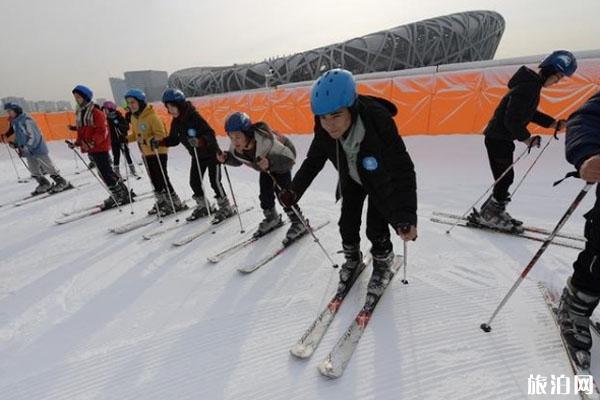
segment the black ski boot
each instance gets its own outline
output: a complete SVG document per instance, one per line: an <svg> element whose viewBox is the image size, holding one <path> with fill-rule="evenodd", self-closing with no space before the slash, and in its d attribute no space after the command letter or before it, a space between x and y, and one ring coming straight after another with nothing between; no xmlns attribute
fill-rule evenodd
<svg viewBox="0 0 600 400"><path fill-rule="evenodd" d="M130 203L129 197L129 193L127 188L122 181L118 181L115 185L108 188L111 192L112 196L109 196L103 203L102 209L106 209L112 208L120 206Z"/></svg>
<svg viewBox="0 0 600 400"><path fill-rule="evenodd" d="M38 182L38 186L31 193L32 196L36 196L47 192L51 189L52 186L50 182L43 176L35 176L34 179Z"/></svg>
<svg viewBox="0 0 600 400"><path fill-rule="evenodd" d="M295 210L291 208L287 208L284 210L291 222L291 225L286 234L286 236L283 241L283 245L287 245L303 236L308 232L304 222L304 218L300 209L296 206Z"/></svg>
<svg viewBox="0 0 600 400"><path fill-rule="evenodd" d="M214 224L218 224L226 219L231 217L235 215L236 213L235 209L231 206L227 197L224 197L217 200L218 205L219 209L217 210L211 223Z"/></svg>
<svg viewBox="0 0 600 400"><path fill-rule="evenodd" d="M365 266L363 262L363 255L360 249L360 243L356 244L343 244L343 250L340 252L344 253L345 261L340 268L339 273L339 281L337 293L342 293L348 290L352 285L364 268Z"/></svg>
<svg viewBox="0 0 600 400"><path fill-rule="evenodd" d="M589 326L590 322L590 317L600 300L600 296L588 294L575 288L571 283L571 279L569 279L566 286L563 291L557 312L561 333L572 355L575 362L582 368L586 369L590 367L590 352L592 345L592 339Z"/></svg>
<svg viewBox="0 0 600 400"><path fill-rule="evenodd" d="M479 212L473 211L468 217L468 221L476 225L502 231L516 233L521 233L525 230L505 211L506 204L509 202L502 202L497 200L491 195L484 203Z"/></svg>
<svg viewBox="0 0 600 400"><path fill-rule="evenodd" d="M393 276L393 272L392 269L394 261L394 254L392 250L390 250L384 253L373 253L373 271L368 286L367 292L373 296L380 297Z"/></svg>
<svg viewBox="0 0 600 400"><path fill-rule="evenodd" d="M264 218L259 224L257 231L252 235L255 237L260 237L266 234L283 225L282 216L278 213L274 207L272 208L263 210Z"/></svg>
<svg viewBox="0 0 600 400"><path fill-rule="evenodd" d="M172 192L170 196L166 191L163 195L164 200L163 205L159 209L163 217L171 214L180 212L189 208L184 202L182 202L176 193Z"/></svg>
<svg viewBox="0 0 600 400"><path fill-rule="evenodd" d="M197 206L193 211L191 215L186 218L187 221L192 221L208 216L209 212L206 206L207 201L204 196L198 196L194 195L193 198L196 202ZM209 203L210 210L210 214L214 214L217 210Z"/></svg>
<svg viewBox="0 0 600 400"><path fill-rule="evenodd" d="M51 194L52 193L56 193L69 189L71 189L73 186L61 176L57 174L58 175L52 175L51 177L54 181L55 182L50 189Z"/></svg>

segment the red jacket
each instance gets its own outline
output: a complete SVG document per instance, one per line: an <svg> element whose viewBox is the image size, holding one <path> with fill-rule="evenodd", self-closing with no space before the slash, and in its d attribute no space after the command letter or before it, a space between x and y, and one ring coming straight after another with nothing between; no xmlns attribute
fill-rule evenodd
<svg viewBox="0 0 600 400"><path fill-rule="evenodd" d="M94 106L92 113L94 122L93 126L82 126L77 128L77 140L76 144L80 145L83 152L97 153L102 152L108 152L111 148L111 141L108 129L105 115L99 108Z"/></svg>

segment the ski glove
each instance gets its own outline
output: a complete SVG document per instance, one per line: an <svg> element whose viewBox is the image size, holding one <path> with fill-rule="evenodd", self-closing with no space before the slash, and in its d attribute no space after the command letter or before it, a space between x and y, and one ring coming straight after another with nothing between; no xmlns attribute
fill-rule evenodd
<svg viewBox="0 0 600 400"><path fill-rule="evenodd" d="M203 150L206 149L207 145L206 139L202 137L197 138L195 137L188 137L188 142L190 146L198 148L199 150Z"/></svg>
<svg viewBox="0 0 600 400"><path fill-rule="evenodd" d="M536 135L529 137L528 146L528 153L530 153L532 148L535 147L539 148L541 144L541 136L537 135Z"/></svg>
<svg viewBox="0 0 600 400"><path fill-rule="evenodd" d="M150 141L150 145L153 151L158 149L161 145L161 141L155 138L152 138Z"/></svg>
<svg viewBox="0 0 600 400"><path fill-rule="evenodd" d="M282 205L287 208L291 208L293 206L297 204L297 194L293 191L289 189L283 189L279 194L279 198Z"/></svg>

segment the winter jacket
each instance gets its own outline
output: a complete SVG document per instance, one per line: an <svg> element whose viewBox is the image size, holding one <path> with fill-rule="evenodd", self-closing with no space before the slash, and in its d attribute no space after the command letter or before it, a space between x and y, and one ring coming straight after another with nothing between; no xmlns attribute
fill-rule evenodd
<svg viewBox="0 0 600 400"><path fill-rule="evenodd" d="M146 105L140 113L134 113L131 117L131 133L128 137L129 141L138 141L140 144L141 150L144 156L151 156L155 154L151 147L150 142L153 138L160 142L167 137L166 129L164 124L152 107L152 105ZM165 146L159 146L158 151L159 154L167 154L169 149Z"/></svg>
<svg viewBox="0 0 600 400"><path fill-rule="evenodd" d="M417 210L416 177L413 163L397 130L393 117L397 112L396 106L384 99L360 95L355 106L355 111L364 124L365 134L359 149L356 166L363 188L368 194L370 199L391 225L396 228L404 223L417 224ZM331 161L338 171L342 197L346 189L357 186L348 184L350 177L346 158L341 144L334 140L321 126L318 116L315 120L315 134L305 159L293 179L292 189L300 198L327 161Z"/></svg>
<svg viewBox="0 0 600 400"><path fill-rule="evenodd" d="M85 112L87 108L91 107L93 123L89 125L81 125L77 126L77 137L76 144L80 146L83 152L97 153L110 151L111 147L111 142L107 127L106 117L103 111L98 106L93 103L89 103L77 110L77 114L81 115Z"/></svg>
<svg viewBox="0 0 600 400"><path fill-rule="evenodd" d="M570 116L567 125L565 145L566 157L569 162L575 166L578 170L586 159L592 156L600 153L600 91L593 96L582 106Z"/></svg>
<svg viewBox="0 0 600 400"><path fill-rule="evenodd" d="M214 131L203 117L199 113L190 102L186 102L181 110L181 114L172 120L169 135L163 142L166 146L170 147L175 146L181 143L193 157L194 153L194 149L189 142L189 137L195 137L204 144L195 148L200 160L215 159L215 156L220 150L217 143Z"/></svg>
<svg viewBox="0 0 600 400"><path fill-rule="evenodd" d="M551 126L555 120L551 117L537 110L539 104L541 91L543 86L543 82L539 75L529 68L522 66L512 77L508 83L509 92L503 97L496 109L492 118L485 129L484 134L487 138L508 141L512 141L516 140L523 141L528 139L531 135L526 126L531 122L547 128Z"/></svg>
<svg viewBox="0 0 600 400"><path fill-rule="evenodd" d="M129 123L125 117L118 111L115 110L108 113L107 118L108 125L111 137L111 141L116 144L119 143L126 143L128 134L129 127Z"/></svg>
<svg viewBox="0 0 600 400"><path fill-rule="evenodd" d="M10 121L11 130L15 135L14 143L23 150L23 154L26 156L31 155L48 155L48 149L41 132L37 124L30 115L23 113Z"/></svg>
<svg viewBox="0 0 600 400"><path fill-rule="evenodd" d="M257 122L252 127L256 144L254 151L240 153L236 151L233 143L230 145L229 156L226 161L227 165L238 166L244 164L259 171L262 171L257 164L259 160L266 157L269 161L269 171L279 174L289 172L295 163L296 151L290 139L271 130L269 126L263 122Z"/></svg>

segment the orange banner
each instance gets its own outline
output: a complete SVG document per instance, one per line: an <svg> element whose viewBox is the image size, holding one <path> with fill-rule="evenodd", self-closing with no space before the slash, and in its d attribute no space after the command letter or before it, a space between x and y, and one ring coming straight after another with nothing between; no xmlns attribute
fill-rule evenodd
<svg viewBox="0 0 600 400"><path fill-rule="evenodd" d="M393 102L399 111L395 119L400 132L403 136L416 135L480 134L489 120L501 98L507 91L507 81L521 65L511 65L459 71L426 73L421 75L400 75L394 77L359 81L358 93L383 97ZM235 111L246 111L254 121L264 120L281 134L312 134L314 119L310 110L309 85L296 87L285 87L234 93L191 99L194 105L218 134L224 135L224 121L229 114ZM579 61L579 67L576 74L547 89L543 89L540 110L556 118L566 118L590 97L600 89L600 59L584 59ZM56 140L74 137L66 126L74 122L74 113L59 113L41 114L33 113L34 117L48 140ZM169 127L170 117L161 103L153 105ZM532 124L529 129L537 133L552 133ZM7 122L5 117L0 119L0 131L7 131Z"/></svg>

